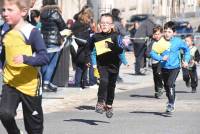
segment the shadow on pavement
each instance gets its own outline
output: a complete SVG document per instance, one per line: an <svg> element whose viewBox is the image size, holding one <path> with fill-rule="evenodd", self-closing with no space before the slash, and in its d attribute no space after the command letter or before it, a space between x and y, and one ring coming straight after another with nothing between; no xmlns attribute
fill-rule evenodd
<svg viewBox="0 0 200 134"><path fill-rule="evenodd" d="M139 97L150 98L156 98L154 96L150 95L141 95L133 94L129 96L132 97L136 97L141 98Z"/></svg>
<svg viewBox="0 0 200 134"><path fill-rule="evenodd" d="M151 114L160 116L165 117L171 117L171 114L167 114L166 112L154 112L140 111L134 111L129 113L143 114Z"/></svg>
<svg viewBox="0 0 200 134"><path fill-rule="evenodd" d="M124 73L124 74L137 76L147 76L147 74L145 73L140 74L130 73Z"/></svg>
<svg viewBox="0 0 200 134"><path fill-rule="evenodd" d="M80 119L71 119L69 120L63 120L69 122L70 122L74 121L72 122L80 122L85 123L91 125L100 125L96 123L111 123L109 122L96 120L92 120Z"/></svg>
<svg viewBox="0 0 200 134"><path fill-rule="evenodd" d="M76 107L76 109L81 110L95 110L95 107L93 106L89 106L84 105Z"/></svg>
<svg viewBox="0 0 200 134"><path fill-rule="evenodd" d="M176 91L176 93L191 93L191 91Z"/></svg>

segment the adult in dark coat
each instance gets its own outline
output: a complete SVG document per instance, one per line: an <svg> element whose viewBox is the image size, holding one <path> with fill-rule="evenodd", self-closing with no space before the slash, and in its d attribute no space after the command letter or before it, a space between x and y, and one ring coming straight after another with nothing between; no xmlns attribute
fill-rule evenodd
<svg viewBox="0 0 200 134"><path fill-rule="evenodd" d="M75 81L75 85L76 87L80 87L85 88L83 87L87 85L87 69L90 65L90 53L89 44L87 43L80 42L79 40L75 40L78 46L78 48L76 56L76 64ZM90 34L91 30L90 26L92 15L93 17L92 11L89 7L85 6L87 7L83 7L83 8L79 13L75 15L76 20L71 29L74 35L79 38L86 40L87 40L90 38Z"/></svg>
<svg viewBox="0 0 200 134"><path fill-rule="evenodd" d="M43 38L48 49L49 48L57 48L61 45L62 41L61 34L60 36L60 31L66 29L66 25L61 15L61 12L59 8L53 0L49 0L47 1L43 1L43 6L41 10L41 24L42 24L41 28L41 32L43 36ZM43 86L43 91L57 91L57 86L52 83L53 79L53 77L60 53L58 52L54 52L52 53L48 53L48 54L50 61L48 65L42 67Z"/></svg>
<svg viewBox="0 0 200 134"><path fill-rule="evenodd" d="M142 62L140 61L144 61L145 55L146 44L147 40L145 39L136 39L132 42L134 42L134 47L135 63L135 74L138 75L143 75L140 71L141 66ZM153 28L155 25L152 19L153 18L149 18L147 19L142 22L140 22L140 24L138 28L135 33L134 37L137 38L150 37L152 35L153 29Z"/></svg>

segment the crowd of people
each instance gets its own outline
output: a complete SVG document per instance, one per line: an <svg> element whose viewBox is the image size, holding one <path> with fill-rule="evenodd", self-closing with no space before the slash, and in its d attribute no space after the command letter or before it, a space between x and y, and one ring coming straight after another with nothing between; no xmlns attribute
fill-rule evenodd
<svg viewBox="0 0 200 134"><path fill-rule="evenodd" d="M120 9L112 9L111 13L105 13L101 15L97 23L94 22L92 9L88 6L84 6L73 18L66 21L62 18L62 13L55 1L44 1L40 11L38 10L28 9L33 6L35 0L4 0L3 13L4 22L1 26L1 42L0 69L3 74L3 82L2 95L0 103L0 118L8 133L19 134L20 132L14 119L18 105L21 101L24 114L25 128L28 133L35 134L42 134L43 130L43 115L41 103L42 96L42 92L56 92L58 87L53 81L61 53L60 47L65 43L64 38L71 39L75 37L74 41L70 41L70 51L73 68L75 71L74 82L71 86L83 89L87 86L96 86L98 89L97 97L96 112L101 114L105 112L107 117L110 118L113 116L113 103L115 95L115 91L116 83L124 81L119 75L120 65L124 63L128 68L129 64L124 51L131 41L134 45L135 69L135 75L146 75L140 71L145 65L145 58L151 58L155 91L155 98L160 98L165 89L168 100L166 108L166 113L173 113L175 106L175 82L181 68L183 72L183 78L187 86L191 86L193 94L197 91L198 81L196 66L200 60L200 55L198 50L195 46L192 33L187 35L182 39L176 36L176 24L172 21L166 22L163 27L154 23L153 19L149 18L142 22L135 21L132 26L127 29L125 20L120 17ZM127 37L129 37L130 41L126 41Z"/></svg>

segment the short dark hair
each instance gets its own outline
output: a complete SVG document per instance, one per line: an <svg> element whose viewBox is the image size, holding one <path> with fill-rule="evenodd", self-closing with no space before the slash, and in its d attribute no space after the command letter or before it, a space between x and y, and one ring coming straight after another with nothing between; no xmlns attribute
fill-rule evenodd
<svg viewBox="0 0 200 134"><path fill-rule="evenodd" d="M168 22L164 24L164 29L169 29L167 28L172 29L173 32L177 31L176 30L176 26L175 22L171 21L168 21Z"/></svg>
<svg viewBox="0 0 200 134"><path fill-rule="evenodd" d="M100 20L102 17L111 17L111 18L113 22L113 18L112 14L108 13L103 13L105 14L101 14Z"/></svg>
<svg viewBox="0 0 200 134"><path fill-rule="evenodd" d="M188 34L184 37L187 38L191 38L192 41L194 38L192 34Z"/></svg>
<svg viewBox="0 0 200 134"><path fill-rule="evenodd" d="M158 25L154 27L153 30L153 34L154 34L158 31L160 31L162 33L163 32L163 28L159 25Z"/></svg>
<svg viewBox="0 0 200 134"><path fill-rule="evenodd" d="M35 9L33 10L31 10L31 16L32 18L37 17L41 16L40 15L40 11Z"/></svg>
<svg viewBox="0 0 200 134"><path fill-rule="evenodd" d="M116 8L113 8L111 12L112 12L113 17L118 17L120 13L120 10Z"/></svg>

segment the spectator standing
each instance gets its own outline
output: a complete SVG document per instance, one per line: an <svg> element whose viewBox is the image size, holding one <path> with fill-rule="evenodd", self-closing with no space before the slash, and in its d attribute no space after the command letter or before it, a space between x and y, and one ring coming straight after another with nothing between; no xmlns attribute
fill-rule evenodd
<svg viewBox="0 0 200 134"><path fill-rule="evenodd" d="M91 53L89 44L88 43L84 43L80 41L75 39L76 42L78 46L78 50L77 50L75 62L76 62L75 80L75 87L81 87L81 89L88 85L87 76L87 72L88 68L90 65L90 53ZM84 6L81 11L74 16L76 17L74 17L76 20L71 29L72 29L73 34L77 37L86 40L88 40L90 37L91 30L90 25L93 14L91 8L87 6Z"/></svg>
<svg viewBox="0 0 200 134"><path fill-rule="evenodd" d="M31 0L31 3L30 8L28 12L28 14L26 18L27 21L33 25L34 25L34 21L35 22L31 17L31 10L33 10L34 5L36 1L37 0Z"/></svg>
<svg viewBox="0 0 200 134"><path fill-rule="evenodd" d="M185 32L189 34L192 34L193 33L193 29L191 24L188 22L186 25L186 27Z"/></svg>
<svg viewBox="0 0 200 134"><path fill-rule="evenodd" d="M42 26L41 27L41 32L43 36L43 38L48 49L49 48L57 48L61 45L62 41L62 38L59 32L65 29L66 29L66 24L61 15L61 12L58 6L54 0L50 0L46 1L44 0L43 2L43 6L41 10L41 16L40 18ZM57 90L57 85L55 85L52 83L54 75L60 52L55 52L51 53L48 53L48 54L50 61L48 65L42 67L41 72L42 72L43 82L43 90L49 92L56 92Z"/></svg>
<svg viewBox="0 0 200 134"><path fill-rule="evenodd" d="M155 27L155 25L153 21L153 18L149 17L149 18L140 23L138 28L136 30L134 36L134 38L144 38L142 39L135 39L133 40L134 46L135 63L135 74L138 75L143 75L145 74L141 73L141 70L140 70L142 67L142 60L145 65L145 57L146 59L145 55L146 45L147 40L146 39L151 36L153 31L153 27Z"/></svg>
<svg viewBox="0 0 200 134"><path fill-rule="evenodd" d="M126 22L121 18L120 17L120 10L115 8L113 8L111 12L112 12L113 20L114 28L115 32L116 32L122 36L123 38L126 34L127 35L126 27L124 26L127 25L123 22ZM123 79L118 75L117 81L119 82L123 82ZM125 59L125 52L123 52L124 54L123 55ZM120 66L121 64L123 62L120 62Z"/></svg>
<svg viewBox="0 0 200 134"><path fill-rule="evenodd" d="M120 16L120 10L115 8L111 10L113 11L112 12L114 27L116 32L123 36L127 35L127 31L126 30L125 25L122 24L122 18L118 17Z"/></svg>
<svg viewBox="0 0 200 134"><path fill-rule="evenodd" d="M40 11L38 10L31 10L31 14L29 15L31 15L32 25L36 26L36 29L37 27L40 31L41 30L41 26L40 17Z"/></svg>

